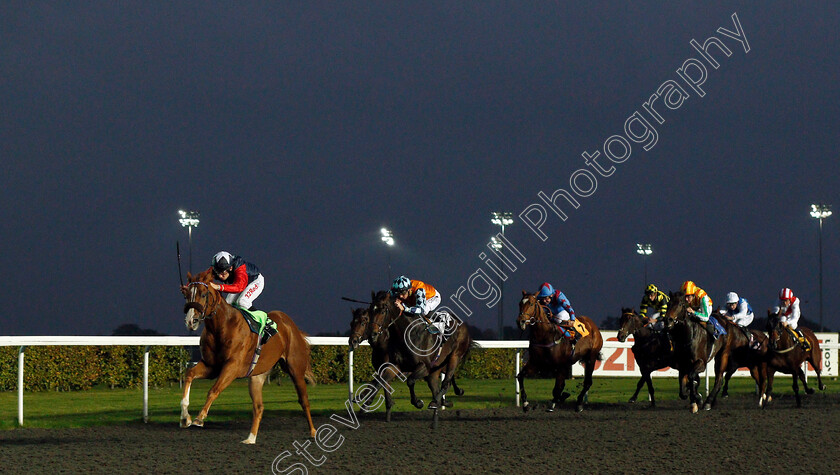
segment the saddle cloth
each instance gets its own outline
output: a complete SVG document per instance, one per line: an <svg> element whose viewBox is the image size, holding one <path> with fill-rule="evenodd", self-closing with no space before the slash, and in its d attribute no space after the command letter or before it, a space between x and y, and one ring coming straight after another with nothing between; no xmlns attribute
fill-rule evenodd
<svg viewBox="0 0 840 475"><path fill-rule="evenodd" d="M714 329L714 334L716 338L727 334L726 330L713 314L709 319L709 323L711 323Z"/></svg>
<svg viewBox="0 0 840 475"><path fill-rule="evenodd" d="M239 310L245 320L248 324L251 331L260 337L260 346L266 343L271 337L277 333L277 323L269 319L266 312L257 310L252 311L236 306L235 308Z"/></svg>

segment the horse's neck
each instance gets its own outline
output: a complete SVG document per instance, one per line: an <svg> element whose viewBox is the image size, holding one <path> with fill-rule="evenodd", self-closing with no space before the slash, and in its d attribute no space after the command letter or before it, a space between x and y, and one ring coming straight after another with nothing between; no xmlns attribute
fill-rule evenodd
<svg viewBox="0 0 840 475"><path fill-rule="evenodd" d="M209 328L213 333L221 335L231 332L235 333L241 330L242 325L248 327L241 315L241 312L229 304L223 299L217 304L214 315L205 321L205 326Z"/></svg>

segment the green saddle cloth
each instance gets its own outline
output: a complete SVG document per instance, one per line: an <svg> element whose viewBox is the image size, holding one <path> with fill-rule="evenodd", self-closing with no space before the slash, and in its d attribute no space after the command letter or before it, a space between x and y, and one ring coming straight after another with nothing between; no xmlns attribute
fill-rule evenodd
<svg viewBox="0 0 840 475"><path fill-rule="evenodd" d="M250 311L241 307L235 306L236 309L240 311L248 324L252 332L261 337L265 334L269 337L277 333L277 323L269 319L266 312L258 310L254 311ZM265 328L268 321L268 329Z"/></svg>

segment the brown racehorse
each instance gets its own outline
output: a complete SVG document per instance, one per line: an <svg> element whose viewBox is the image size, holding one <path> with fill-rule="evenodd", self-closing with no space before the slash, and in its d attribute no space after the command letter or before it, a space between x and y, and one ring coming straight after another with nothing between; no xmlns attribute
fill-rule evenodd
<svg viewBox="0 0 840 475"><path fill-rule="evenodd" d="M572 365L580 360L585 364L583 387L577 399L576 409L578 413L583 410L585 400L592 383L592 376L596 363L601 357L600 353L603 346L602 336L598 328L592 320L584 316L578 316L577 319L584 324L589 334L578 341L573 350L571 343L566 340L549 318L549 310L538 302L536 295L523 291L523 297L519 304L518 326L523 330L531 328L529 340L528 361L517 377L520 384L523 410L527 412L530 406L524 387L524 378L541 372L552 372L555 377L555 386L553 392L553 399L547 411L552 411L568 397L569 393L564 392L565 381L571 374Z"/></svg>
<svg viewBox="0 0 840 475"><path fill-rule="evenodd" d="M766 334L758 330L741 327L725 317L721 314L717 314L718 320L724 327L728 334L728 346L726 350L728 354L728 363L724 370L724 380L721 397L728 398L728 383L735 371L742 367L748 368L759 389L764 385L765 371L764 367L768 347ZM759 346L756 350L753 346L753 342L757 342ZM763 406L763 399L759 399L759 405ZM748 336L747 331L752 338Z"/></svg>
<svg viewBox="0 0 840 475"><path fill-rule="evenodd" d="M269 372L278 361L285 372L289 374L298 394L298 400L305 413L310 429L310 434L313 438L316 432L311 418L305 378L313 380L310 365L310 349L304 334L286 314L278 311L269 312L268 317L277 323L278 333L270 338L262 347L259 359L255 367L250 371L259 337L252 332L240 312L226 302L219 292L208 285L213 280L209 269L195 277L188 273L189 284L181 288L187 302L184 309L186 326L193 331L204 321L205 325L200 341L201 360L187 372L181 404L181 427L203 426L211 405L223 390L235 379L249 376L249 392L253 402L253 418L250 434L242 443L254 445L263 413L262 389ZM204 379L218 378L208 393L206 402L195 420L191 420L188 410L191 383L195 378Z"/></svg>
<svg viewBox="0 0 840 475"><path fill-rule="evenodd" d="M372 337L375 341L388 332L387 343L387 356L390 361L399 362L400 369L409 374L406 383L412 385L417 379L425 378L433 395L433 401L429 403L429 408L433 410L433 427L437 426L439 408L452 405L443 398L456 377L457 371L472 349L477 346L472 340L465 325L455 323L445 329L446 339L440 334L432 334L432 326L427 326L421 317L413 317L400 311L389 291L381 291L372 295L372 302L370 306ZM444 373L444 379L440 380L440 373Z"/></svg>
<svg viewBox="0 0 840 475"><path fill-rule="evenodd" d="M620 319L620 327L617 337L620 342L624 342L631 333L634 337L634 344L632 348L633 355L641 374L636 390L628 402L635 403L642 387L647 384L651 407L655 407L654 389L650 375L653 371L668 367L677 369L677 363L673 349L666 332L653 332L650 327L648 318L640 316L632 308L622 308L622 315ZM681 383L680 387L681 397L685 398L684 387Z"/></svg>
<svg viewBox="0 0 840 475"><path fill-rule="evenodd" d="M363 340L367 340L372 350L371 356L374 370L381 368L384 363L389 362L387 349L390 333L387 329L374 340L372 333L368 307L353 309L352 314L351 326L348 344L351 351L357 349ZM424 401L416 397L414 381L407 382L410 393L411 404L420 410L424 405ZM386 423L391 421L391 410L394 404L391 392L384 391L386 406ZM463 390L457 386L453 377L452 385L456 395L463 395ZM393 379L394 375L388 375Z"/></svg>
<svg viewBox="0 0 840 475"><path fill-rule="evenodd" d="M762 400L765 404L773 400L771 396L774 376L776 371L792 375L792 383L797 407L801 407L801 399L797 381L801 381L807 394L811 394L815 391L808 386L802 366L807 361L815 370L817 377L819 390L824 390L825 386L821 380L821 372L822 354L818 339L810 328L799 326L811 346L810 351L805 351L799 341L792 336L789 330L782 325L779 318L779 314L768 311L769 350L766 354L766 387L761 388Z"/></svg>
<svg viewBox="0 0 840 475"><path fill-rule="evenodd" d="M680 372L680 385L687 384L691 412L696 413L703 402L699 389L699 374L706 370L708 362L714 358L716 374L714 387L711 392L704 408L710 410L722 385L722 369L728 366L728 356L723 350L727 347L729 334L723 335L716 339L712 339L702 325L688 316L687 310L691 308L698 309L701 301L694 295L690 295L687 301L684 292L679 292L671 295L666 315L665 326L672 336L676 351L677 364ZM711 325L711 321L706 324Z"/></svg>

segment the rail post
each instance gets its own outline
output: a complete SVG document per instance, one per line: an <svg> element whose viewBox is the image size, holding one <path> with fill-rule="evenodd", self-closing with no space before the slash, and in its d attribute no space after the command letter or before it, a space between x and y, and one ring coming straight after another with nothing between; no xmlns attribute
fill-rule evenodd
<svg viewBox="0 0 840 475"><path fill-rule="evenodd" d="M148 384L149 362L149 355L150 347L146 345L144 350L143 369L143 419L144 423L147 423L149 419L148 412Z"/></svg>
<svg viewBox="0 0 840 475"><path fill-rule="evenodd" d="M521 349L517 349L516 354L516 361L514 378L515 382L515 386L516 406L519 407L520 405L520 387L518 379L518 375L520 371L520 367Z"/></svg>
<svg viewBox="0 0 840 475"><path fill-rule="evenodd" d="M21 346L19 349L18 360L18 423L21 427L23 424L23 404L24 382L24 360L25 346Z"/></svg>
<svg viewBox="0 0 840 475"><path fill-rule="evenodd" d="M354 391L353 387L354 383L354 350L350 348L348 355L348 375L349 395L348 399L352 404L353 398Z"/></svg>

